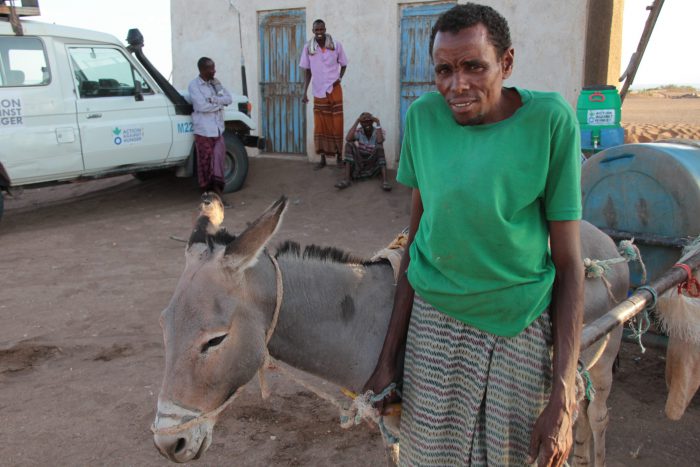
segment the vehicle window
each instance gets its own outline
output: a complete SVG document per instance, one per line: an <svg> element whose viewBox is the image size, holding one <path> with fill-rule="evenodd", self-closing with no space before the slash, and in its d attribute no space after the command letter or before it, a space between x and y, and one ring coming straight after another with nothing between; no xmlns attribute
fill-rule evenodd
<svg viewBox="0 0 700 467"><path fill-rule="evenodd" d="M40 39L33 37L0 37L0 87L48 85L51 80L51 76L43 43Z"/></svg>
<svg viewBox="0 0 700 467"><path fill-rule="evenodd" d="M101 47L71 47L69 52L74 71L74 77L80 98L87 98L123 96L134 96L136 87L136 83L140 83L142 94L152 94L153 90L127 59L121 51L117 49Z"/></svg>

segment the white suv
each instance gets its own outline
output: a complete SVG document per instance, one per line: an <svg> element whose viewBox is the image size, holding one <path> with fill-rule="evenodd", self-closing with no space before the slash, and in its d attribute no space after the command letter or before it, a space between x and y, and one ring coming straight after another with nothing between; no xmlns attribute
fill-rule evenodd
<svg viewBox="0 0 700 467"><path fill-rule="evenodd" d="M22 20L24 35L15 35L9 21L0 17L0 190L7 191L19 186L35 186L128 173L143 179L155 170L175 167L177 176L193 176L196 168L191 107L184 94L178 93L142 54L143 39L136 29L129 31L130 47L125 47L113 36L99 32ZM234 103L227 107L225 139L227 148L225 192L235 191L241 187L247 174L248 162L245 146L263 147L263 139L250 135L256 126L250 116L251 107L246 96L233 95ZM2 195L0 191L0 217L3 210Z"/></svg>

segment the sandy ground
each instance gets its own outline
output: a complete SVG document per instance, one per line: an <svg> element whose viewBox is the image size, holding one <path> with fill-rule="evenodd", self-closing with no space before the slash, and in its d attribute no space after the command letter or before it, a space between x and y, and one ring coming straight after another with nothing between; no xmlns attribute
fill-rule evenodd
<svg viewBox="0 0 700 467"><path fill-rule="evenodd" d="M624 101L622 111L622 125L626 131L625 143L651 142L665 139L680 138L685 139L700 140L700 97L692 98L658 92L652 96L633 94L629 94Z"/></svg>
<svg viewBox="0 0 700 467"><path fill-rule="evenodd" d="M169 237L188 237L199 196L191 181L165 176L145 183L127 177L24 191L5 201L5 214L0 226L0 323L0 465L167 465L153 447L150 430L164 363L158 314L168 301L183 266L184 245ZM308 163L293 159L253 159L244 190L227 197L234 206L226 211L225 226L237 233L282 193L290 197L290 209L274 243L288 238L307 244L336 245L365 257L389 242L408 222L409 191L397 185L391 193L382 192L377 181L359 183L340 193L332 187L340 173L332 167L314 173ZM339 427L336 409L274 370L269 378L273 396L262 402L256 384L252 382L216 426L213 445L197 465L287 466L383 465L384 459L378 431L365 425L346 431ZM700 396L696 396L681 422L670 422L662 415L665 396L663 353L650 348L643 356L635 345L624 343L609 405L612 409L607 440L608 466L699 465L696 440L700 439ZM634 120L634 111L652 103L631 98L626 101L623 120L630 123L661 125L678 120ZM689 116L678 123L700 126L699 99L689 102Z"/></svg>

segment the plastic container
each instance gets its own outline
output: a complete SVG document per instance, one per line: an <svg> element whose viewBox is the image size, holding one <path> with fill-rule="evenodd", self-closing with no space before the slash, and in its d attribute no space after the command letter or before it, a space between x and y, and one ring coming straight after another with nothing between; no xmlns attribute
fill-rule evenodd
<svg viewBox="0 0 700 467"><path fill-rule="evenodd" d="M581 149L589 154L618 145L624 144L624 129L620 126L621 112L621 99L615 86L607 85L603 86L589 86L582 89L577 102L577 117L581 131Z"/></svg>
<svg viewBox="0 0 700 467"><path fill-rule="evenodd" d="M636 238L635 244L639 246L646 266L649 280L653 280L673 265L681 255L681 246L688 238L700 235L700 142L630 144L614 147L600 152L591 157L582 167L583 218L610 234L612 231L632 233ZM630 267L632 283L636 286L641 284L641 268L634 262ZM612 233L616 241L626 236Z"/></svg>

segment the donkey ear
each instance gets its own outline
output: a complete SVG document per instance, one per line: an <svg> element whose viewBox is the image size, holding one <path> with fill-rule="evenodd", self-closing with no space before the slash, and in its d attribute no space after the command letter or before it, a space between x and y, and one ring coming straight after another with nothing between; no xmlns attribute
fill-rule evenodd
<svg viewBox="0 0 700 467"><path fill-rule="evenodd" d="M244 270L254 265L257 261L259 255L267 243L277 230L287 206L287 198L283 195L273 204L241 234L233 241L227 245L224 258L225 266L237 270Z"/></svg>

